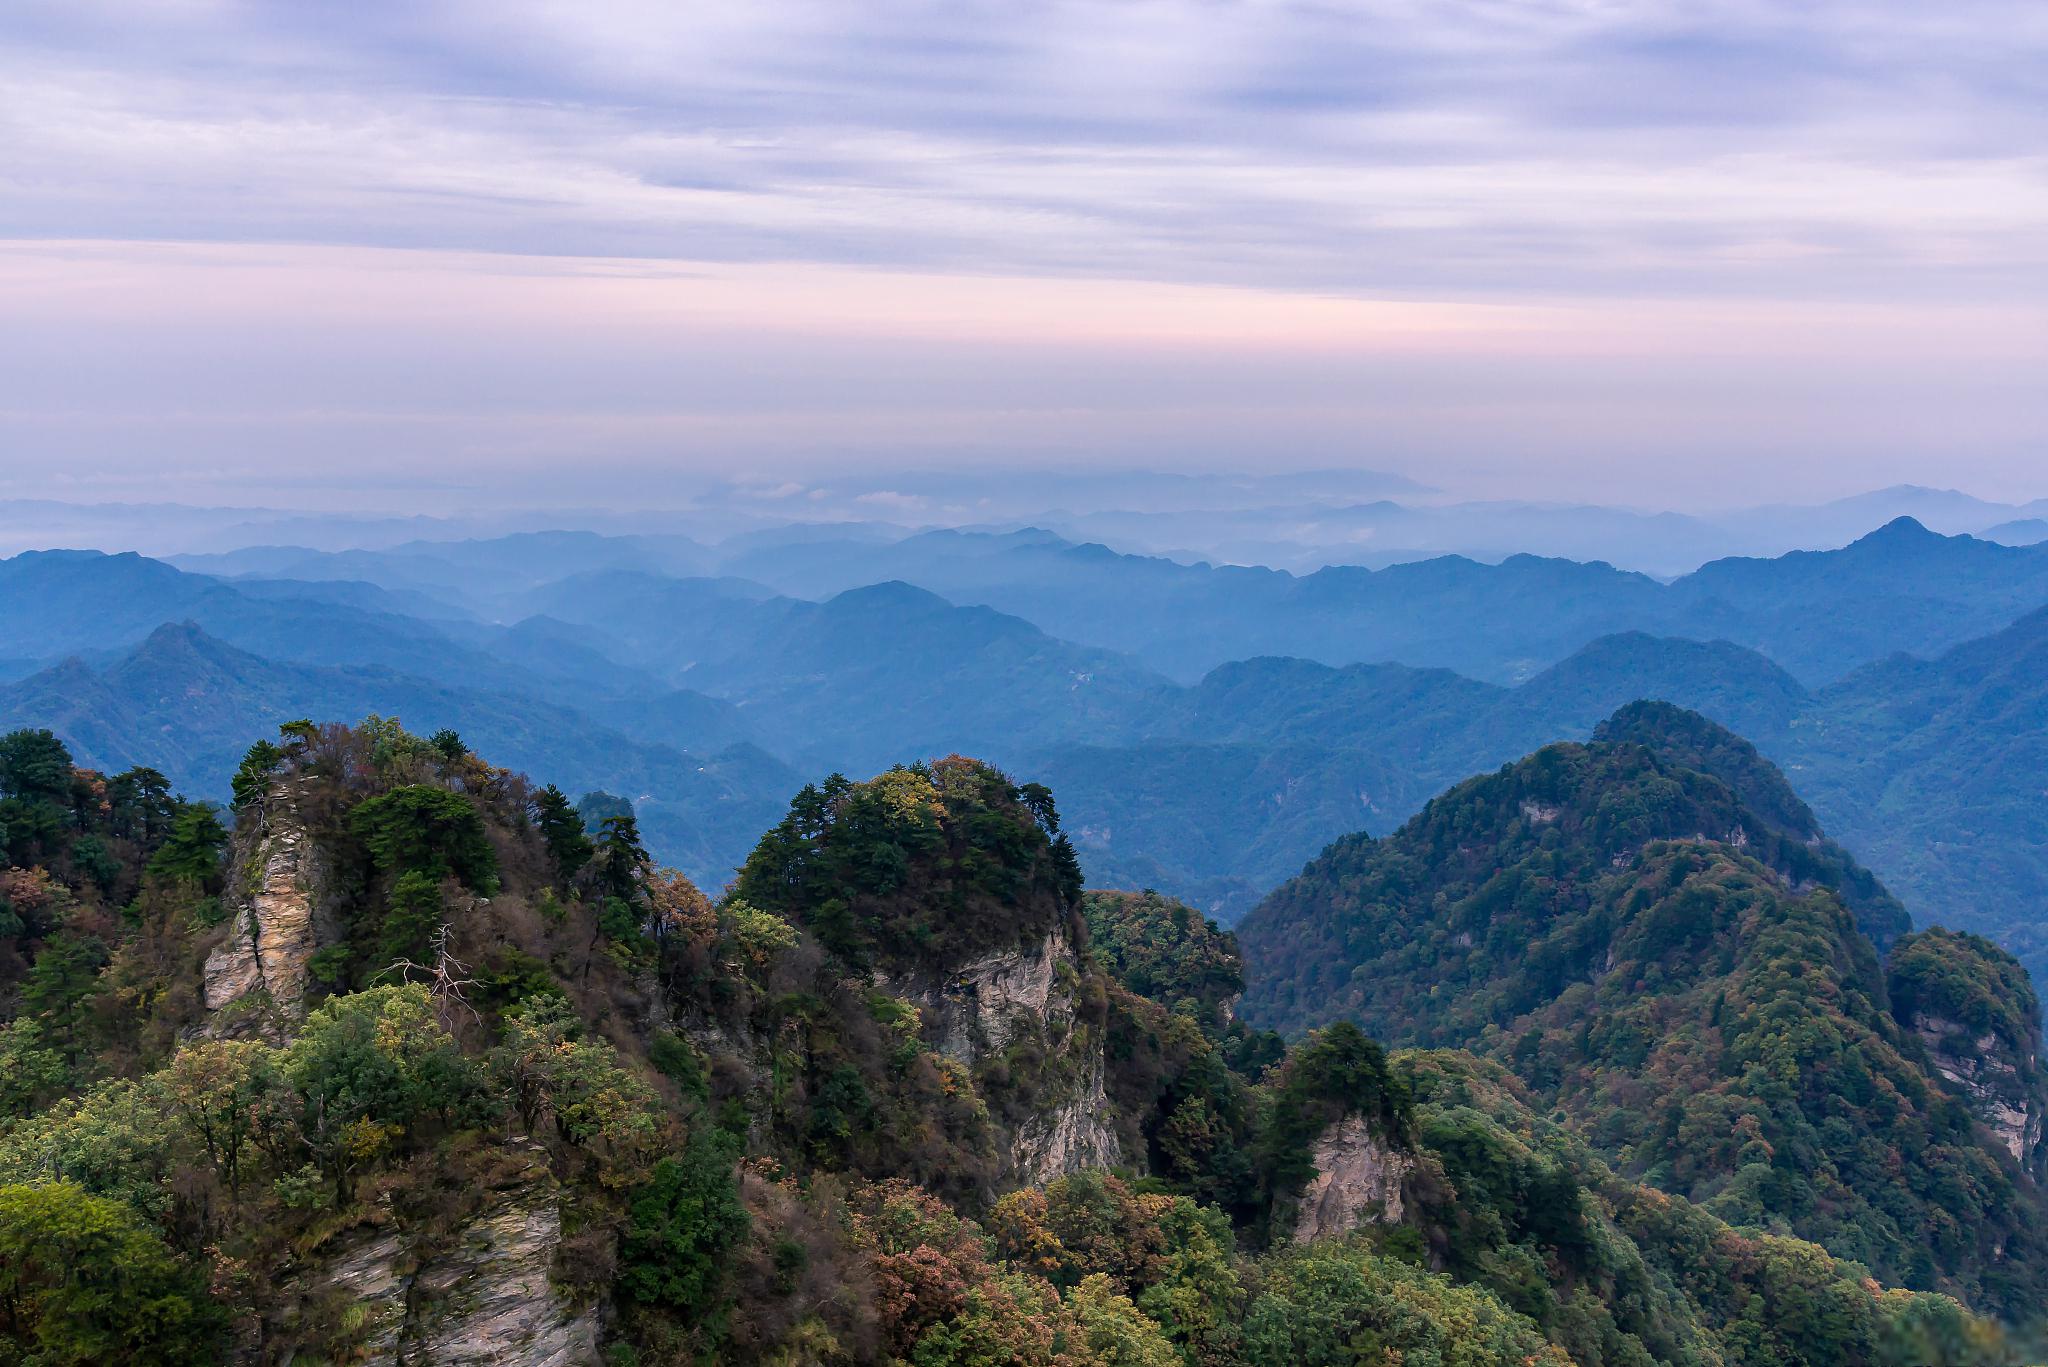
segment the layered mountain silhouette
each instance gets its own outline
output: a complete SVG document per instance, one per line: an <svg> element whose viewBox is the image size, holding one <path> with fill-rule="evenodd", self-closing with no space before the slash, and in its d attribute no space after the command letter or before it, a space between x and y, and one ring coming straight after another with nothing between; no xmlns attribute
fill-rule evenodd
<svg viewBox="0 0 2048 1367"><path fill-rule="evenodd" d="M761 754L778 760L719 769L756 812L786 797L791 772L869 771L900 759L972 751L1060 787L1090 879L1172 891L1229 920L1346 831L1389 832L1443 786L1560 738L1585 739L1616 707L1643 698L1697 709L1754 742L1833 831L1923 917L1995 933L2038 967L2047 951L2033 913L2048 894L2038 750L2048 705L2038 681L2047 552L1937 535L1900 520L1839 551L1716 563L1669 585L1604 567L1519 557L1496 566L1454 559L1305 576L1126 555L1037 532L775 537L713 551L682 538L543 535L333 555L263 548L203 563L257 577L208 577L133 556L30 554L0 563L0 672L6 716L63 718L83 736L132 737L130 682L151 672L115 668L158 625L184 622L281 668L273 707L297 716L342 706L418 719L444 716L443 697L479 695L556 721L502 727L513 757L623 792L633 766L566 752L588 740L608 753ZM678 813L673 858L720 882L744 852L739 827ZM166 728L208 735L206 689L145 700ZM1175 638L1229 660L1192 682L1174 682L1199 656L1154 645ZM282 666L353 670L350 688ZM220 782L217 767L180 768L201 792ZM74 688L72 655L110 683ZM123 740L153 753L198 742Z"/></svg>

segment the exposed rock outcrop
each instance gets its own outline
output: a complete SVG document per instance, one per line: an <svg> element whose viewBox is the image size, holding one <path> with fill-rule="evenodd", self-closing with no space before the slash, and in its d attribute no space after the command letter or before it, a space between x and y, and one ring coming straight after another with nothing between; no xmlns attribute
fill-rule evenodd
<svg viewBox="0 0 2048 1367"><path fill-rule="evenodd" d="M1329 1126L1317 1140L1313 1153L1316 1174L1303 1191L1294 1234L1297 1244L1342 1235L1365 1223L1398 1223L1404 1215L1403 1189L1413 1169L1413 1160L1376 1137L1363 1116L1349 1115Z"/></svg>
<svg viewBox="0 0 2048 1367"><path fill-rule="evenodd" d="M2028 1164L2042 1144L2044 1116L2038 1081L2038 1065L2032 1056L2016 1057L1996 1032L1977 1036L1958 1022L1924 1012L1914 1014L1911 1023L1936 1070L1968 1098L1974 1111L2018 1162Z"/></svg>
<svg viewBox="0 0 2048 1367"><path fill-rule="evenodd" d="M988 954L944 975L905 975L894 979L877 973L876 986L919 1007L927 1041L939 1052L965 1065L1006 1049L1024 1032L1045 1029L1064 1036L1073 1020L1071 992L1060 981L1059 966L1076 967L1076 959L1064 933L1056 930L1035 948Z"/></svg>
<svg viewBox="0 0 2048 1367"><path fill-rule="evenodd" d="M539 1162L427 1252L402 1232L385 1229L363 1234L332 1256L301 1290L305 1302L341 1307L339 1332L349 1360L392 1367L575 1367L598 1362L599 1321L596 1307L580 1309L570 1304L549 1276L561 1239L559 1193L543 1162Z"/></svg>
<svg viewBox="0 0 2048 1367"><path fill-rule="evenodd" d="M302 1015L309 982L309 963L320 942L319 911L325 866L287 790L271 798L261 833L237 861L229 886L237 906L228 938L208 955L204 968L203 995L213 1033L230 1034L258 1030L277 1036Z"/></svg>
<svg viewBox="0 0 2048 1367"><path fill-rule="evenodd" d="M1121 1158L1105 1086L1105 1063L1100 1036L1078 1028L1073 990L1083 969L1065 930L1056 928L1034 947L994 953L972 960L946 975L876 976L877 987L918 1007L926 1040L939 1052L970 1068L1004 1053L1029 1036L1043 1044L1045 1089L1035 1114L1012 1135L1011 1165L1018 1181L1038 1184L1075 1171L1113 1166Z"/></svg>
<svg viewBox="0 0 2048 1367"><path fill-rule="evenodd" d="M401 1344L402 1361L434 1367L568 1367L597 1360L598 1325L595 1310L574 1311L550 1282L549 1271L561 1238L560 1209L553 1191L527 1192L465 1224L457 1248L425 1265L411 1282L415 1313Z"/></svg>
<svg viewBox="0 0 2048 1367"><path fill-rule="evenodd" d="M382 1231L358 1237L347 1244L328 1266L320 1287L335 1296L345 1307L344 1324L352 1352L361 1362L396 1363L400 1337L406 1325L409 1278L399 1271L406 1252L404 1239L396 1232Z"/></svg>
<svg viewBox="0 0 2048 1367"><path fill-rule="evenodd" d="M2048 1175L2048 1141L2044 1141L2044 1120L2048 1120L2048 1070L2043 1067L2039 1001L2023 968L2009 952L1978 936L1936 927L1906 935L1894 945L1888 964L1888 989L1895 1018L1918 1039L1928 1064L1972 1110L1996 1143L2039 1179Z"/></svg>
<svg viewBox="0 0 2048 1367"><path fill-rule="evenodd" d="M1120 1161L1121 1151L1110 1117L1110 1103L1106 1092L1103 1060L1098 1046L1081 1087L1065 1100L1055 1104L1021 1125L1012 1140L1012 1162L1018 1180L1036 1186L1075 1172L1112 1167Z"/></svg>

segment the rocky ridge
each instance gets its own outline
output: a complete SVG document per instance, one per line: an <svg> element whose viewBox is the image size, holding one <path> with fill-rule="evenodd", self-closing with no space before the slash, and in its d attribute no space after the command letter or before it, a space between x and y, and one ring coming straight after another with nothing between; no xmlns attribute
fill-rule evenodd
<svg viewBox="0 0 2048 1367"><path fill-rule="evenodd" d="M291 1304L337 1303L358 1362L414 1367L569 1367L598 1361L599 1322L595 1310L571 1307L549 1278L562 1238L559 1188L540 1149L533 1148L477 1211L425 1248L407 1231L379 1226L354 1234L309 1267ZM289 785L281 784L266 798L256 838L238 855L229 886L242 889L228 936L207 955L202 985L210 1035L258 1034L280 1044L288 1040L307 1011L312 956L322 943L338 940L330 861L305 823ZM244 1356L251 1363L267 1360L258 1347Z"/></svg>

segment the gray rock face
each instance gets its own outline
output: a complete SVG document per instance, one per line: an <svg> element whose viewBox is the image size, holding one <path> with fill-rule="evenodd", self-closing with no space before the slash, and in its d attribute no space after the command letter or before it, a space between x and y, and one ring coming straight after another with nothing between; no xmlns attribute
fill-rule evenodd
<svg viewBox="0 0 2048 1367"><path fill-rule="evenodd" d="M1938 1073L1963 1093L1978 1116L2016 1160L2030 1167L2038 1165L2043 1141L2044 1104L2040 1093L2038 1061L2030 1055L2017 1058L1995 1033L1974 1037L1967 1027L1953 1020L1918 1012L1911 1022Z"/></svg>
<svg viewBox="0 0 2048 1367"><path fill-rule="evenodd" d="M1110 1104L1105 1090L1104 1063L1098 1046L1081 1086L1069 1098L1023 1123L1012 1139L1012 1164L1020 1181L1038 1186L1075 1172L1113 1167L1121 1160L1121 1148L1109 1119Z"/></svg>
<svg viewBox="0 0 2048 1367"><path fill-rule="evenodd" d="M1009 1047L1023 1032L1045 1029L1063 1034L1072 1025L1072 997L1059 982L1059 965L1077 963L1064 934L1055 930L1035 949L995 953L972 961L948 975L891 977L877 973L876 986L919 1007L926 1038L938 1052L967 1066Z"/></svg>
<svg viewBox="0 0 2048 1367"><path fill-rule="evenodd" d="M1316 1174L1303 1192L1293 1240L1300 1245L1327 1237L1339 1237L1365 1223L1398 1223L1404 1214L1403 1188L1413 1169L1413 1161L1375 1137L1363 1116L1349 1115L1327 1128L1318 1140L1313 1153Z"/></svg>
<svg viewBox="0 0 2048 1367"><path fill-rule="evenodd" d="M288 793L279 792L269 803L266 829L237 867L238 905L228 939L210 953L204 967L203 997L216 1033L241 1033L254 1028L278 1036L303 1015L309 979L308 964L319 943L317 908L325 869Z"/></svg>
<svg viewBox="0 0 2048 1367"><path fill-rule="evenodd" d="M1018 1181L1038 1184L1075 1171L1113 1166L1121 1157L1110 1115L1102 1042L1077 1027L1073 988L1080 974L1080 960L1064 932L1056 929L1034 947L992 954L970 961L944 977L911 976L893 979L877 974L876 986L919 1007L925 1039L941 1053L968 1067L1005 1051L1020 1039L1033 1035L1044 1042L1048 1070L1058 1083L1042 1108L1012 1136L1011 1163Z"/></svg>
<svg viewBox="0 0 2048 1367"><path fill-rule="evenodd" d="M369 1233L346 1245L310 1277L305 1296L342 1302L348 1360L388 1367L577 1367L598 1362L599 1323L596 1308L576 1309L548 1277L561 1238L559 1191L538 1164L528 1180L510 1187L456 1230L453 1240L423 1261L404 1233L386 1230Z"/></svg>
<svg viewBox="0 0 2048 1367"><path fill-rule="evenodd" d="M578 1313L566 1304L549 1280L549 1269L560 1241L560 1210L554 1193L544 1192L519 1198L466 1224L458 1249L427 1264L412 1281L416 1315L404 1336L401 1361L435 1367L565 1367L597 1361L598 1324L594 1309Z"/></svg>
<svg viewBox="0 0 2048 1367"><path fill-rule="evenodd" d="M365 1361L396 1362L398 1343L406 1322L408 1279L397 1271L405 1252L404 1241L396 1233L383 1232L351 1242L329 1267L325 1284L345 1295L351 1319L361 1316L354 1333L356 1346Z"/></svg>

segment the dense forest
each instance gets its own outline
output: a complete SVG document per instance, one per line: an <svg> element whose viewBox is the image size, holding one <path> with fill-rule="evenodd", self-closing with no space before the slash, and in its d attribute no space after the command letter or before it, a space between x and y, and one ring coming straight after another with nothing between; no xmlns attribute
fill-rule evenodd
<svg viewBox="0 0 2048 1367"><path fill-rule="evenodd" d="M1591 745L1559 744L1446 792L1391 837L1342 840L1271 898L1242 927L1253 984L1245 1016L1290 1031L1345 1018L1391 1044L1466 1048L1504 1066L1544 1109L1564 1116L1622 1172L1739 1225L1793 1231L1906 1286L1949 1288L1971 1302L2025 1317L2048 1296L2041 1118L2048 1082L2039 1066L2039 1024L2024 975L2010 956L1980 938L1933 931L1899 938L1895 906L1867 874L1826 843L1751 747L1693 714L1640 704L1615 716Z"/></svg>
<svg viewBox="0 0 2048 1367"><path fill-rule="evenodd" d="M1688 1120L1625 1094L1666 1080L1654 1022L1582 1013L1451 1050L1472 988L1542 1009L1538 972L1446 971L1426 1039L1347 1010L1389 1041L1433 1046L1391 1053L1347 1020L1285 1041L1256 1027L1276 1015L1228 930L1156 892L1086 893L1052 793L960 756L805 788L715 898L649 858L632 814L491 765L451 729L423 738L378 717L352 727L293 722L247 749L226 810L180 799L155 772L93 773L45 731L0 740L0 1363L138 1362L1170 1364L1974 1364L2016 1361L2034 1331L2025 1298L2041 1267L2023 1219L2034 1190L2009 1156L1977 1146L1967 1102L1918 1073L1935 1020L2031 1045L2010 962L1984 941L1916 935L1894 949L1894 995L1826 879L1842 872L1703 774L1666 769L1637 742L1607 744L1617 792L1598 829L1646 845L1627 891L1588 892L1589 916L1636 921L1648 1009L1712 1013L1723 1054L1754 1059ZM1790 897L1769 864L1653 838L1627 763L1656 769L1678 808L1792 861L1813 889ZM1842 1206L1878 1142L1911 1143L1942 1192L1907 1187L1881 1212ZM1849 1238L1965 1192L1974 1203L1918 1264L1878 1238ZM1738 1126L1743 1180L1724 1192L1677 1164L1692 1124ZM1821 1048L1863 1089L1857 1111L1819 1116L1785 1078ZM1785 1208L1767 1175L1830 1168L1830 1224ZM1548 1080L1596 1027L1606 1067ZM1832 974L1811 1008L1774 984ZM1483 837L1478 815L1447 825L1448 851ZM1996 1234L2008 1242L2001 1272L1968 1255Z"/></svg>

